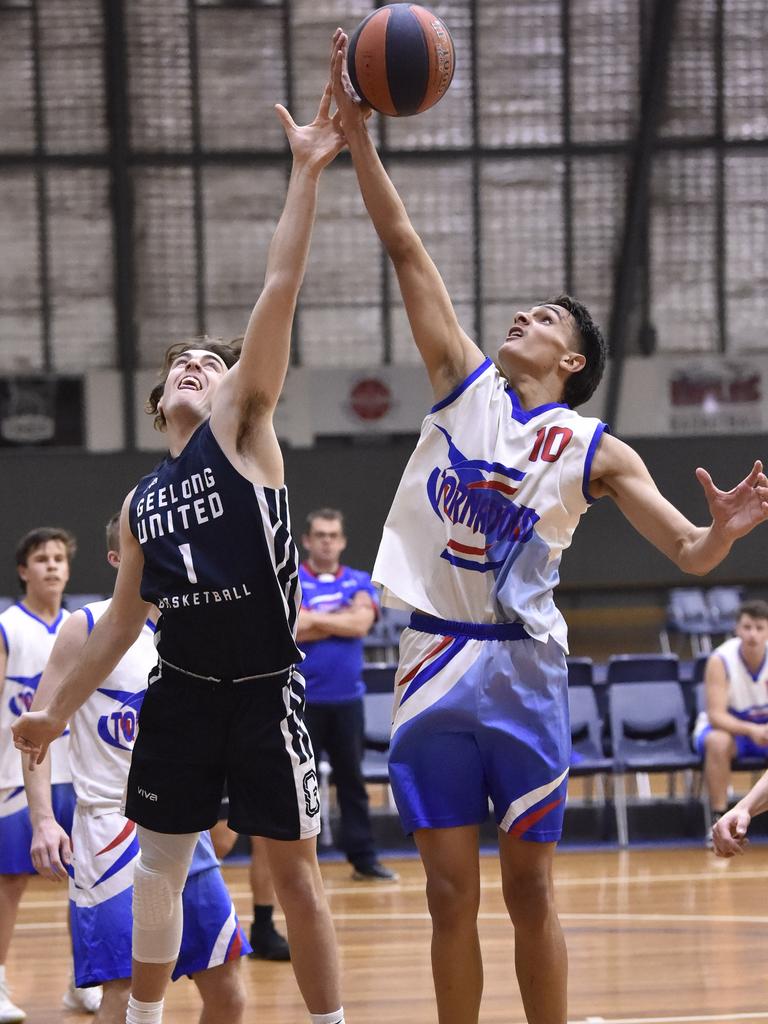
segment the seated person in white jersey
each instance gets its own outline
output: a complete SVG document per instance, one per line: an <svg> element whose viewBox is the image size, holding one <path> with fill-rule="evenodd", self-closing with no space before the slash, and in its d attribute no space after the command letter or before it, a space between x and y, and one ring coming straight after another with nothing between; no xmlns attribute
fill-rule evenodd
<svg viewBox="0 0 768 1024"><path fill-rule="evenodd" d="M740 607L735 628L735 635L716 648L708 658L705 673L706 710L701 712L697 719L693 737L695 749L704 757L705 773L713 826L726 810L732 759L737 758L762 758L768 760L768 603L762 600L751 600L743 603Z"/></svg>
<svg viewBox="0 0 768 1024"><path fill-rule="evenodd" d="M33 829L30 853L37 872L55 882L70 878L69 887L76 983L80 986L103 985L103 997L96 1020L97 1024L123 1024L130 988L133 874L139 853L136 825L122 816L121 809L137 728L136 721L148 683L158 661L154 641L157 610L152 609L140 635L103 683L72 716L69 758L77 800L71 842L52 813L49 757L34 770L25 762L24 772ZM208 832L202 832L183 891L184 923L180 954L172 978L191 975L203 996L203 1024L239 1024L243 1017L246 996L239 971L239 958L250 949L236 917ZM109 609L109 600L85 606L71 615L58 634L31 707L46 705L62 680L72 668L97 621ZM116 569L119 563L119 513L107 525L107 558Z"/></svg>
<svg viewBox="0 0 768 1024"><path fill-rule="evenodd" d="M199 832L215 823L225 782L230 800L229 826L239 833L264 835L275 887L286 917L294 971L312 1020L322 1024L342 1022L335 936L315 853L320 821L317 779L310 741L303 723L304 685L293 665L302 659L294 639L300 595L297 551L291 535L282 456L272 421L288 365L292 320L308 254L321 172L343 145L338 118L330 116L330 91L326 89L314 122L299 128L282 106L277 108L294 157L284 208L268 250L265 284L248 322L239 359L229 347L203 342L172 346L150 406L168 437L170 455L127 496L121 515L121 560L112 605L93 630L75 670L69 674L46 710L24 716L15 735L20 750L39 757L66 720L114 667L142 629L152 603L161 610L157 636L161 673L144 700L127 790L126 815L139 824L141 853L134 880L134 969L127 1024L154 1024L162 1019L162 998L179 950L181 935L181 891Z"/></svg>
<svg viewBox="0 0 768 1024"><path fill-rule="evenodd" d="M478 1020L482 986L482 966L477 929L479 897L478 826L487 816L489 797L497 820L503 891L515 932L515 962L526 1015L531 1024L560 1024L566 1020L566 950L553 899L552 856L561 831L569 761L565 623L553 603L559 560L580 518L594 499L608 494L639 532L687 572L704 573L724 559L734 540L768 517L768 483L758 462L734 491L720 492L703 469L697 471L714 520L708 528L697 528L661 496L638 454L572 409L588 399L599 381L606 357L603 339L583 305L565 296L517 312L497 355L499 370L462 330L444 285L381 162L344 68L346 37L338 32L332 70L335 95L365 206L393 263L414 338L428 372L435 398L388 515L372 579L384 586L384 602L413 608L411 626L401 638L390 761L391 782L403 824L414 836L426 870L428 902L433 924L432 961L440 1024L472 1024Z"/></svg>

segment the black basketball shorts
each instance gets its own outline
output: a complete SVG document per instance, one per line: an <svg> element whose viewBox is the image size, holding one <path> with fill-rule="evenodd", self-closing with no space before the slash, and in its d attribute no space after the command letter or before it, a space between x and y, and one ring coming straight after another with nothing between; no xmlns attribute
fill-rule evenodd
<svg viewBox="0 0 768 1024"><path fill-rule="evenodd" d="M229 800L228 826L238 833L284 840L306 839L320 832L320 809L317 774L311 743L303 721L305 680L294 667L278 675L238 682L201 680L162 663L152 672L138 721L139 726L127 787L125 815L142 826L161 833L178 834L206 830L217 821L225 785Z"/></svg>

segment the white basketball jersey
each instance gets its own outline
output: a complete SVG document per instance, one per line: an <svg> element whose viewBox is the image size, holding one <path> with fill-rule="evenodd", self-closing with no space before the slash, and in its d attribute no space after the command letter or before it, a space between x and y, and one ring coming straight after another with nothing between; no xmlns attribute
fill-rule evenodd
<svg viewBox="0 0 768 1024"><path fill-rule="evenodd" d="M35 615L20 602L0 613L0 630L7 655L6 667L0 710L0 789L23 786L21 755L14 746L11 728L21 715L29 709L58 632L69 613L62 609L53 624L49 625ZM52 783L71 782L68 759L69 737L67 732L50 745Z"/></svg>
<svg viewBox="0 0 768 1024"><path fill-rule="evenodd" d="M567 627L553 600L561 552L569 546L574 529L591 502L588 485L592 459L606 425L596 419L584 418L564 404L547 404L531 410L523 409L516 394L488 359L451 394L435 405L423 422L419 442L405 470L388 517L372 578L385 587L384 604L411 607L443 619L483 623L521 621L531 637L545 642L550 635L567 652Z"/></svg>
<svg viewBox="0 0 768 1024"><path fill-rule="evenodd" d="M137 730L138 713L147 689L149 673L158 661L154 642L155 625L147 620L138 637L109 676L74 714L70 723L71 734L70 759L73 783L79 805L90 808L117 809L121 807ZM88 620L88 633L110 605L110 600L89 604L82 609Z"/></svg>
<svg viewBox="0 0 768 1024"><path fill-rule="evenodd" d="M757 672L753 674L742 659L741 652L741 641L737 636L726 641L716 649L715 654L723 661L728 681L728 710L736 716L755 722L768 722L768 656L766 656Z"/></svg>

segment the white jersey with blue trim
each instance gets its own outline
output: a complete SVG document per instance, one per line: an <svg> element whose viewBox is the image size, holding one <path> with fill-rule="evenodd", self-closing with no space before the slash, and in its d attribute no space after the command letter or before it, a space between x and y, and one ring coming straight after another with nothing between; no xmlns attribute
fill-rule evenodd
<svg viewBox="0 0 768 1024"><path fill-rule="evenodd" d="M148 686L148 675L159 659L154 643L155 627L148 619L138 637L119 662L113 671L75 713L70 723L71 734L70 759L73 783L79 805L90 808L121 809L136 734L139 710ZM88 620L88 633L109 607L111 599L86 605L82 610Z"/></svg>
<svg viewBox="0 0 768 1024"><path fill-rule="evenodd" d="M31 612L20 602L0 613L0 633L7 655L0 710L0 789L23 787L21 756L14 746L11 727L23 713L29 710L41 677L59 630L69 613L62 609L54 622L49 625ZM50 745L52 783L71 782L68 757L69 736L65 733Z"/></svg>
<svg viewBox="0 0 768 1024"><path fill-rule="evenodd" d="M738 717L752 722L763 723L768 722L768 650L764 657L761 665L754 674L744 662L741 652L741 640L736 636L722 643L713 653L723 661L728 683L728 711Z"/></svg>
<svg viewBox="0 0 768 1024"><path fill-rule="evenodd" d="M566 405L551 403L528 411L488 358L470 376L426 415L416 448L404 472L385 526L372 577L385 588L383 604L413 608L442 619L482 623L520 621L530 636L544 642L551 636L567 653L567 628L552 599L562 551L569 546L576 525L590 504L589 479L593 456L606 425L597 419L583 417Z"/></svg>

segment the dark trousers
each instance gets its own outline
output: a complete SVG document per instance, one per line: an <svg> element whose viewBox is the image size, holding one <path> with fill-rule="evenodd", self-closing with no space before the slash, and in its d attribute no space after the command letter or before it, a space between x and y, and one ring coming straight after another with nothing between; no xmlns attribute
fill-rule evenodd
<svg viewBox="0 0 768 1024"><path fill-rule="evenodd" d="M370 864L377 859L370 822L368 797L361 769L364 744L364 723L362 698L347 702L335 703L307 703L303 719L312 740L316 761L320 762L322 751L326 754L334 776L340 813L340 831L338 845L353 865L357 866Z"/></svg>

